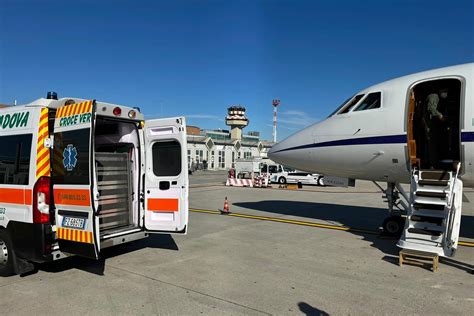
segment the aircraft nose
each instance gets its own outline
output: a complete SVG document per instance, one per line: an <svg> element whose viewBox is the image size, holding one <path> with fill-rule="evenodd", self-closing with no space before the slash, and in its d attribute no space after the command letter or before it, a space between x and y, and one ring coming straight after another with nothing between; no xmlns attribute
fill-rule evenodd
<svg viewBox="0 0 474 316"><path fill-rule="evenodd" d="M288 140L284 140L284 141L277 143L271 147L271 148L268 153L268 157L272 160L279 163L283 163L280 160L283 155L284 157L283 152L288 148L287 141Z"/></svg>
<svg viewBox="0 0 474 316"><path fill-rule="evenodd" d="M290 153L294 148L299 146L302 140L298 136L298 134L291 136L284 140L274 145L268 152L268 156L271 160L284 165L290 165L294 163L292 157Z"/></svg>
<svg viewBox="0 0 474 316"><path fill-rule="evenodd" d="M292 135L284 140L274 145L268 152L268 157L272 160L280 164L289 166L297 169L304 170L307 166L310 156L308 151L313 143L313 125Z"/></svg>

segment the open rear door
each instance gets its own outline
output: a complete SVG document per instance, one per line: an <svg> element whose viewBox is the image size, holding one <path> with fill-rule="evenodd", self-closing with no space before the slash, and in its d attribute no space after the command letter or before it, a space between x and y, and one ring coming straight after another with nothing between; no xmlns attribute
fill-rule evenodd
<svg viewBox="0 0 474 316"><path fill-rule="evenodd" d="M95 198L97 190L95 184L93 154L93 146L95 102L90 100L86 102L64 106L58 109L56 114L54 132L53 179L52 177L55 210L56 234L61 251L68 253L97 259L100 251L99 220L96 214L97 202Z"/></svg>
<svg viewBox="0 0 474 316"><path fill-rule="evenodd" d="M150 232L177 233L186 233L188 221L188 176L186 126L184 118L171 118L146 121L144 130L146 165L144 178L145 184L144 200L145 206L144 224L145 230Z"/></svg>

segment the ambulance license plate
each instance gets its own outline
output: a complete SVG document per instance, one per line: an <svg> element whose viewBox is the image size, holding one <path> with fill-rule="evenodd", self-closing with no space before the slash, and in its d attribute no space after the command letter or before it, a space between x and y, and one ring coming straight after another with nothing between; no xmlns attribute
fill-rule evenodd
<svg viewBox="0 0 474 316"><path fill-rule="evenodd" d="M82 231L85 227L86 218L79 218L66 216L63 218L62 227L69 228L82 229Z"/></svg>

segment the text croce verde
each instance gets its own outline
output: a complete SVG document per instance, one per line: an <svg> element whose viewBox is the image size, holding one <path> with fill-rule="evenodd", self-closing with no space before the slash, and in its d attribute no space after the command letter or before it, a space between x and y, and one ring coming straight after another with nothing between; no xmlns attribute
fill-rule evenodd
<svg viewBox="0 0 474 316"><path fill-rule="evenodd" d="M29 116L29 112L18 112L16 113L0 114L0 128L3 129L10 129L26 127L28 123Z"/></svg>
<svg viewBox="0 0 474 316"><path fill-rule="evenodd" d="M81 114L78 114L66 117L61 118L59 124L60 127L63 127L75 125L79 124L90 123L92 114L90 113L85 113Z"/></svg>

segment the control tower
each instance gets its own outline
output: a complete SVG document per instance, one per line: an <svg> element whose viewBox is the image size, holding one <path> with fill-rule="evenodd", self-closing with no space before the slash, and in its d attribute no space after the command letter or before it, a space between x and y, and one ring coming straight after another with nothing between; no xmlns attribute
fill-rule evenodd
<svg viewBox="0 0 474 316"><path fill-rule="evenodd" d="M242 140L242 129L248 125L249 121L245 115L246 109L242 106L232 106L228 108L228 113L225 124L231 127L231 140Z"/></svg>

